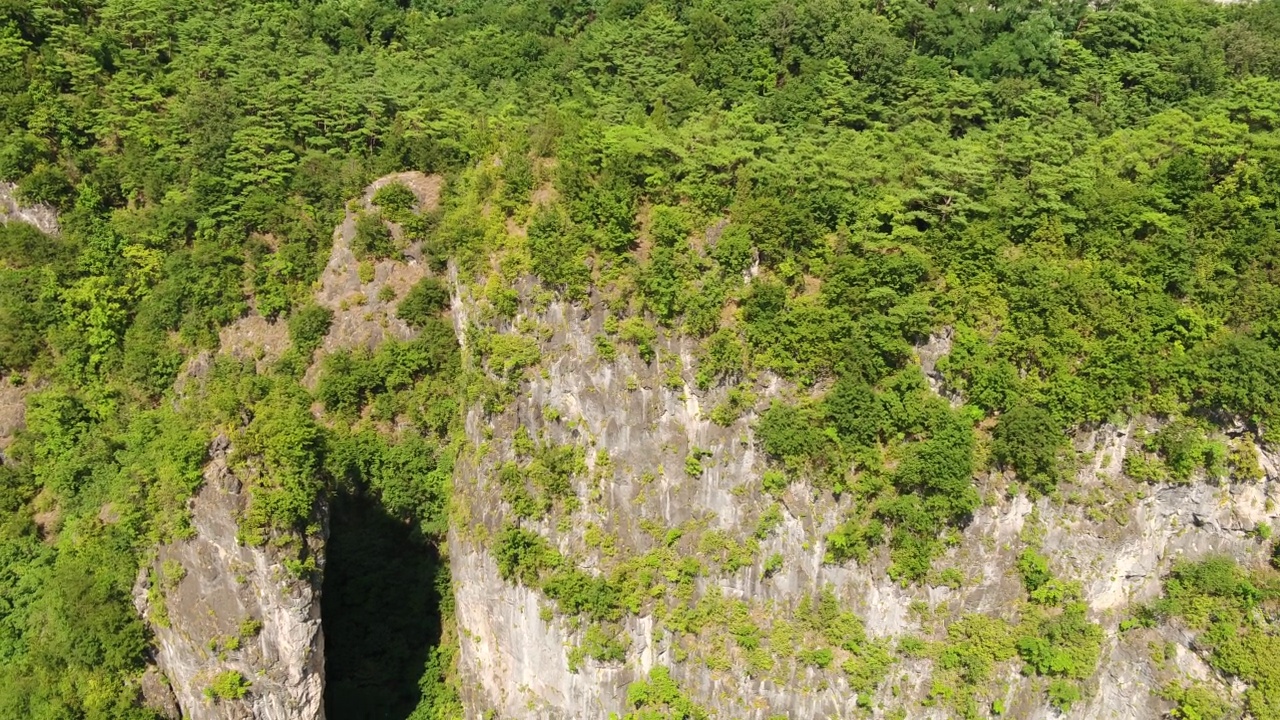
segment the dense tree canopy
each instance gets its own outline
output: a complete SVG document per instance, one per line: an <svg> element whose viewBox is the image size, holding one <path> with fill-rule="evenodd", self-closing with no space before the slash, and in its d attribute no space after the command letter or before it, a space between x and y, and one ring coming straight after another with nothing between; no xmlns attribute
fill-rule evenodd
<svg viewBox="0 0 1280 720"><path fill-rule="evenodd" d="M0 467L0 715L20 717L141 718L125 678L139 670L145 639L126 602L142 551L183 529L182 505L196 486L209 434L247 421L243 443L272 469L250 524L262 532L281 524L305 532L314 496L356 486L437 535L443 526L447 463L385 443L358 458L345 428L317 424L307 410L314 398L345 423L411 417L414 430L441 445L459 406L450 382L459 370L451 329L437 317L450 294L433 280L412 289L399 311L422 337L369 354L330 354L313 399L297 382L331 318L309 301L343 205L377 175L406 168L445 174L450 181L441 211L405 224L437 269L453 257L464 281L484 275L491 255L573 300L596 290L615 317L612 332L651 362L658 327L703 339L698 384L744 384L716 417L743 413L753 372L773 371L810 395L761 409L757 439L782 468L859 501L832 541L837 561L888 538L898 577L922 578L946 528L961 524L977 505L977 427L995 417L994 460L1043 493L1063 478L1067 430L1144 412L1188 431L1153 439L1150 452L1178 479L1215 462L1204 433L1237 423L1272 442L1280 411L1280 1L1220 5L1202 0L874 1L418 0L82 0L9 0L0 7L0 176L25 203L48 203L62 213L56 239L17 222L0 226L0 373L5 383L32 383L27 430ZM175 411L171 387L186 357L217 342L217 330L249 312L287 320L297 353L263 376L231 363L214 368L208 397ZM358 223L357 254L371 260L397 252L381 214L409 219L411 199L392 189ZM936 369L961 408L933 396L915 361L915 348L945 326L953 345ZM493 339L491 365L510 375L537 360L536 349ZM484 295L500 316L515 314L510 283L488 283ZM116 507L120 523L97 520L104 503Z"/></svg>

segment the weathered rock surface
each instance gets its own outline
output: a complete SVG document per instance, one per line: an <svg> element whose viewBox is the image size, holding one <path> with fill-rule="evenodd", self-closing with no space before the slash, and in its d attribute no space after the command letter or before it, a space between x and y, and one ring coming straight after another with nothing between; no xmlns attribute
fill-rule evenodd
<svg viewBox="0 0 1280 720"><path fill-rule="evenodd" d="M594 340L603 330L604 312L556 302L540 312L527 308L514 323L497 323L499 332L542 333L542 371L528 374L503 412L491 416L474 406L465 424L474 452L460 460L455 488L460 518L450 534L450 560L456 596L465 705L469 718L598 718L625 711L626 686L663 664L693 699L721 718L854 717L862 713L841 672L795 666L783 677L750 677L739 653L728 670L714 669L674 646L671 633L656 632L652 616L628 616L622 624L631 641L624 662L584 661L574 670L567 651L582 641L583 623L557 616L540 592L505 582L485 545L505 519L495 469L516 456L511 441L520 426L555 443L582 445L594 479L575 488L582 505L567 521L527 523L590 572L608 564L603 552L585 539L589 524L614 537L622 554L642 554L660 541L649 529L701 525L745 539L771 501L758 490L765 464L752 439L752 412L725 428L709 422L708 411L726 397L726 388L695 389L695 346L687 339L661 341L656 362L647 365L621 345L615 361L601 359ZM959 586L903 586L888 579L884 551L863 566L824 564L825 535L837 523L840 505L830 495L796 484L784 495L782 524L760 546L755 565L699 580L698 592L748 600L761 612L789 616L803 595L831 585L844 606L858 612L872 637L938 636L950 621L972 611L1006 618L1015 613L1026 592L1015 569L1024 531L1034 519L1055 574L1080 581L1092 616L1107 633L1099 667L1069 718L1160 718L1169 706L1153 694L1177 673L1212 679L1189 646L1189 639L1169 630L1117 631L1128 606L1155 598L1174 560L1224 552L1246 563L1260 562L1265 546L1248 534L1258 523L1276 520L1280 483L1271 458L1262 456L1267 479L1257 484L1138 486L1120 473L1132 428L1104 427L1077 440L1087 464L1057 500L1005 494L1002 476L984 477L986 502L936 568L957 568L965 579ZM908 717L948 717L949 708L922 706L932 669L930 660L903 660L895 664L873 703L878 709L904 708ZM999 667L1009 717L1042 718L1062 716L1045 702L1044 681L1022 676L1020 661ZM481 310L462 287L453 308L460 339ZM949 339L944 334L921 349L933 389L946 393L933 367ZM795 390L768 378L757 381L758 407ZM1148 644L1174 642L1182 662L1157 667ZM701 475L689 478L684 471L685 457L695 449L703 452ZM783 568L766 578L759 560L780 552ZM910 610L914 602L940 620L926 625ZM597 474L598 458L607 456L611 469ZM673 371L682 381L670 388Z"/></svg>
<svg viewBox="0 0 1280 720"><path fill-rule="evenodd" d="M332 325L304 381L314 385L324 355L345 349L360 348L374 349L386 339L406 340L413 336L413 330L394 314L395 306L414 284L427 274L427 267L416 244L409 246L401 258L380 260L372 264L372 278L366 283L360 276L360 264L351 247L356 234L357 211L371 211L374 207L371 199L378 189L397 181L413 191L418 200L417 211L427 212L437 208L443 182L441 176L431 176L416 172L405 172L385 176L372 183L360 199L350 204L343 221L335 230L330 258L321 276L315 298L318 304L334 312ZM403 231L391 223L392 236L400 241ZM385 288L390 290L390 300L381 299Z"/></svg>
<svg viewBox="0 0 1280 720"><path fill-rule="evenodd" d="M270 547L246 547L237 541L238 520L249 500L229 463L229 445L224 437L214 443L202 487L190 503L195 537L161 546L152 562L142 569L135 590L135 605L154 629L156 670L147 672L142 688L150 705L175 718L175 707L190 720L322 720L324 677L319 575L305 582L291 575ZM316 303L334 310L334 321L317 355L358 347L372 349L388 338L409 339L413 331L393 314L395 300L380 300L383 288L390 287L398 299L427 271L416 246L409 247L402 258L377 261L371 281L362 281L352 249L357 210L371 210L373 193L390 182L402 182L416 194L419 211L432 211L438 204L442 178L409 171L375 180L351 206L335 232L331 254L315 296ZM261 373L290 346L286 322L249 314L221 331L218 354L254 362ZM204 691L220 673L238 672L251 684L243 700L210 700ZM214 360L207 350L191 359L175 386L181 396L198 386ZM324 536L309 538L309 553L322 563ZM320 364L316 361L307 377L313 382ZM392 234L399 239L401 230L392 224Z"/></svg>
<svg viewBox="0 0 1280 720"><path fill-rule="evenodd" d="M0 222L24 222L32 225L46 234L56 235L59 231L58 216L54 208L44 205L24 205L18 202L14 194L16 187L13 183L0 183Z"/></svg>
<svg viewBox="0 0 1280 720"><path fill-rule="evenodd" d="M135 588L134 603L154 631L154 661L170 685L183 716L192 720L323 720L324 657L319 602L319 583L295 578L267 548L249 547L237 542L237 520L247 501L240 479L228 464L229 448L225 438L219 438L212 446L202 488L190 502L194 537L160 546L153 561L142 568ZM243 699L209 699L204 692L219 674L236 671L251 684ZM148 697L161 710L166 704L153 676Z"/></svg>

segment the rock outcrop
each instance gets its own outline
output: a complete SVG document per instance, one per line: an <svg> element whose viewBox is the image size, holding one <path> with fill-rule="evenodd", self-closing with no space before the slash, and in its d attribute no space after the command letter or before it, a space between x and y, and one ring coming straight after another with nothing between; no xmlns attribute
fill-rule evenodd
<svg viewBox="0 0 1280 720"><path fill-rule="evenodd" d="M225 437L213 442L202 488L190 502L193 537L159 546L153 561L142 568L135 589L134 603L154 632L154 662L166 679L183 717L194 720L323 720L324 657L319 602L319 582L294 577L267 547L248 547L237 540L237 522L247 501L240 479L228 463L230 447ZM173 708L163 694L163 682L152 675L147 696L154 708L171 713ZM214 685L236 673L245 687L243 697L219 697Z"/></svg>
<svg viewBox="0 0 1280 720"><path fill-rule="evenodd" d="M32 225L46 234L56 235L59 231L58 215L54 208L46 205L26 205L19 203L15 195L16 186L11 183L0 183L0 222L24 222Z"/></svg>
<svg viewBox="0 0 1280 720"><path fill-rule="evenodd" d="M324 656L320 612L320 572L305 580L295 577L268 546L248 547L238 541L238 522L249 500L238 473L229 466L229 442L222 437L212 445L203 485L190 503L194 537L159 546L153 560L141 570L135 590L135 604L154 631L154 668L143 677L142 689L149 704L166 716L203 720L324 720ZM418 211L432 211L438 204L442 178L408 171L383 177L370 185L360 199L351 202L343 221L335 228L330 259L317 287L315 302L334 311L333 322L307 377L313 382L324 354L357 347L372 349L389 338L411 338L412 330L394 315L394 302L427 272L418 246L410 244L401 259L385 259L372 264L372 277L363 279L351 248L358 212L371 211L373 194L386 184L399 181L415 193ZM287 350L289 339L285 323L250 314L222 330L218 353L254 363L262 373ZM207 351L193 358L176 383L180 395L188 394L210 368L212 357ZM243 697L219 697L218 680L238 677L245 688ZM323 562L324 535L308 538L308 554ZM391 224L392 235L401 240L401 228Z"/></svg>
<svg viewBox="0 0 1280 720"><path fill-rule="evenodd" d="M619 625L629 642L622 662L568 657L585 639L582 618L563 617L540 591L503 580L488 544L511 518L496 480L501 464L518 458L512 440L523 426L533 438L582 447L589 471L574 484L579 507L566 517L522 521L590 574L604 571L615 556L640 555L663 542L660 531L681 528L685 544L712 530L744 543L772 501L759 488L766 464L753 439L753 411L723 427L707 419L712 408L727 399L728 388L696 389L696 347L687 339L659 340L655 362L643 362L632 348L618 346L615 358L603 357L597 337L604 333L604 309L553 302L541 310L526 304L515 321L489 321L492 332L541 336L541 360L497 415L473 406L465 419L471 450L459 463L455 489L458 510L450 537L450 560L457 602L461 669L468 718L596 718L626 712L627 686L661 664L693 700L720 718L861 717L863 713L841 670L781 663L769 672L748 672L744 652L681 644L648 613L626 614ZM980 479L987 500L935 567L954 569L961 582L904 586L888 578L885 550L863 563L824 563L826 537L848 501L794 482L782 497L782 521L762 540L749 566L698 577L696 594L745 600L761 626L793 612L803 596L831 586L842 605L858 613L872 638L935 637L965 612L1010 618L1026 595L1015 564L1032 525L1056 575L1081 581L1090 616L1106 633L1099 665L1068 718L1160 718L1169 710L1157 693L1173 676L1216 680L1190 648L1190 638L1166 628L1119 632L1126 611L1159 595L1162 578L1176 560L1224 552L1246 563L1260 563L1266 548L1250 531L1279 517L1280 477L1264 453L1265 480L1255 483L1151 486L1126 479L1120 470L1133 428L1106 426L1076 439L1085 466L1055 499L1005 493L1007 479L994 472ZM949 717L951 709L923 701L930 692L931 659L898 659L871 704L883 710L903 709L906 717ZM1002 663L995 673L1010 717L1045 718L1062 716L1045 699L1044 681L1022 675L1020 660ZM460 338L471 336L482 310L462 286L453 307ZM945 335L926 345L921 358L935 392L948 394L933 366L947 344ZM797 392L775 378L755 380L757 412L772 399ZM1181 662L1158 664L1147 646L1172 642ZM782 565L766 573L761 561L776 554Z"/></svg>

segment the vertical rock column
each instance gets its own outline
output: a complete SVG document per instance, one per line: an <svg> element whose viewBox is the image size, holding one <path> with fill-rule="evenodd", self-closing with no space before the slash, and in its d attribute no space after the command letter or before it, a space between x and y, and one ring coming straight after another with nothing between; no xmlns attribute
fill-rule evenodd
<svg viewBox="0 0 1280 720"><path fill-rule="evenodd" d="M196 532L191 538L160 546L153 561L142 568L135 589L135 604L154 632L154 662L171 688L182 716L191 720L323 720L324 653L319 600L319 578L297 579L274 555L270 547L248 547L237 541L237 521L248 499L237 476L228 465L229 442L219 437L212 446L202 488L191 502L192 524ZM151 672L151 682L143 684L150 704L162 710L168 705L162 687Z"/></svg>

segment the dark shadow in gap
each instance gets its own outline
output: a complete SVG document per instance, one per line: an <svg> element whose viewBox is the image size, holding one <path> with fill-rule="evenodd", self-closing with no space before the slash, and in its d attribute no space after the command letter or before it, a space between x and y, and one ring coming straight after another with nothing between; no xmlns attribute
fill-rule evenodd
<svg viewBox="0 0 1280 720"><path fill-rule="evenodd" d="M375 499L363 494L341 494L333 499L321 605L326 667L325 710L329 720L367 719L380 720L403 720L410 716L423 698L419 683L441 637L440 606L441 590L448 592L447 573L443 573L437 548L422 537L413 526L387 514Z"/></svg>

